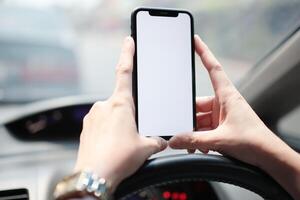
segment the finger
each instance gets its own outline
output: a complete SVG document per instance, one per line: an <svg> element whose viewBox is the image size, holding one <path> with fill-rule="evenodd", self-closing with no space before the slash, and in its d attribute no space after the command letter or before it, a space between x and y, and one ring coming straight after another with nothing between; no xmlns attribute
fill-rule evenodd
<svg viewBox="0 0 300 200"><path fill-rule="evenodd" d="M194 149L187 149L187 151L190 155L191 154L195 153L196 150Z"/></svg>
<svg viewBox="0 0 300 200"><path fill-rule="evenodd" d="M115 91L118 92L132 92L132 73L133 67L134 47L134 42L132 38L128 36L124 40L122 49L118 64L117 63L116 74L116 86Z"/></svg>
<svg viewBox="0 0 300 200"><path fill-rule="evenodd" d="M167 147L167 141L160 137L150 137L148 138L144 137L145 145L145 150L148 156L152 156L151 155L159 152L163 150Z"/></svg>
<svg viewBox="0 0 300 200"><path fill-rule="evenodd" d="M195 49L197 53L200 57L203 63L209 74L215 92L217 96L221 99L229 92L231 92L235 91L235 88L231 82L228 78L226 74L223 70L221 65L209 49L206 44L202 41L198 35L195 35L194 39L195 41Z"/></svg>
<svg viewBox="0 0 300 200"><path fill-rule="evenodd" d="M206 150L197 149L200 151L204 154L208 154L209 150L206 149Z"/></svg>
<svg viewBox="0 0 300 200"><path fill-rule="evenodd" d="M212 124L212 113L210 112L206 113L197 113L196 120L197 118L197 129L206 128L210 128Z"/></svg>
<svg viewBox="0 0 300 200"><path fill-rule="evenodd" d="M219 141L218 137L218 133L214 130L210 131L196 132L191 133L179 134L173 137L169 140L169 146L174 149L198 149L203 152L207 152L209 150L214 150L218 149L218 141Z"/></svg>
<svg viewBox="0 0 300 200"><path fill-rule="evenodd" d="M213 106L214 96L207 96L203 97L197 97L196 100L196 112L208 112L212 111Z"/></svg>

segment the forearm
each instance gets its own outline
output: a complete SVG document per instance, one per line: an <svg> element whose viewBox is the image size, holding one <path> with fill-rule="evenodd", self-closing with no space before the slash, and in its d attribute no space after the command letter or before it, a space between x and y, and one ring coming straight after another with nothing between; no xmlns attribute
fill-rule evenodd
<svg viewBox="0 0 300 200"><path fill-rule="evenodd" d="M266 149L262 155L262 161L259 167L265 171L270 175L288 192L292 195L294 199L300 199L300 155L281 140L275 136L275 143L269 144L269 148Z"/></svg>

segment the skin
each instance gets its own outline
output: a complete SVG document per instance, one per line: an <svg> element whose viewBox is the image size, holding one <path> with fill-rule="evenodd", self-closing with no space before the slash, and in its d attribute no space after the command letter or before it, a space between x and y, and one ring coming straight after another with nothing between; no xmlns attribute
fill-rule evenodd
<svg viewBox="0 0 300 200"><path fill-rule="evenodd" d="M195 48L209 74L215 93L215 97L197 97L197 124L198 130L195 132L179 134L170 139L169 146L176 149L187 149L191 154L197 149L205 153L211 150L231 156L248 163L259 167L267 172L285 188L296 199L300 198L300 156L268 129L237 90L228 78L219 63L199 36L195 36ZM84 119L75 171L90 170L105 178L112 187L111 193L122 180L131 175L153 154L166 148L167 142L160 138L148 138L138 135L134 115L135 110L132 95L132 74L134 50L134 40L128 36L124 41L119 63L116 70L116 86L113 94L108 100L101 102L96 102Z"/></svg>

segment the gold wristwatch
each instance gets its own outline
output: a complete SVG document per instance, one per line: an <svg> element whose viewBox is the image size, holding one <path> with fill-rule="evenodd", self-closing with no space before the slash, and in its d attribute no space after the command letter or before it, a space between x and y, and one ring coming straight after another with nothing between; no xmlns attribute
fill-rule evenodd
<svg viewBox="0 0 300 200"><path fill-rule="evenodd" d="M57 200L63 200L82 197L91 196L101 200L108 200L112 199L110 193L111 186L110 188L110 186L104 178L99 177L95 174L91 172L87 171L82 171L66 177L64 179L57 184L54 193L54 199Z"/></svg>

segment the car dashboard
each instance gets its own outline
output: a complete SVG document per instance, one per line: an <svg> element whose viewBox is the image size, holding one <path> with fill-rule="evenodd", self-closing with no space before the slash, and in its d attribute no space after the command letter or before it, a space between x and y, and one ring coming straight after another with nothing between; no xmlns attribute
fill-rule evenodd
<svg viewBox="0 0 300 200"><path fill-rule="evenodd" d="M80 132L82 127L82 119L89 110L92 105L98 98L75 97L31 104L13 109L9 114L4 112L1 120L0 131L1 138L0 143L0 199L23 199L38 200L51 199L55 185L62 177L71 173L75 162ZM203 180L189 180L184 182L178 182L163 185L153 186L140 191L127 199L137 200L142 199L155 199L184 200L193 199L222 200L249 199L253 200L262 198L255 194L239 187L223 183L215 182L207 182ZM183 151L168 149L164 151L153 156L153 157L166 156L174 154L183 153Z"/></svg>
<svg viewBox="0 0 300 200"><path fill-rule="evenodd" d="M196 199L200 199L217 200L219 199L216 194L214 190L210 184L204 181L186 181L188 182L173 183L168 185L158 186L154 186L146 189L126 199L131 200L147 200L152 199L181 200Z"/></svg>

